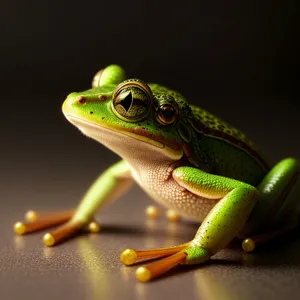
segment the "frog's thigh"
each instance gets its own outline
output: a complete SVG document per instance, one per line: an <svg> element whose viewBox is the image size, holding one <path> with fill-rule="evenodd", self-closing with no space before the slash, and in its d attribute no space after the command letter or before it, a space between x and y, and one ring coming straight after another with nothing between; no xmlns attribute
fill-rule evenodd
<svg viewBox="0 0 300 300"><path fill-rule="evenodd" d="M300 204L300 178L299 174L300 170L298 161L292 158L287 158L275 165L265 177L257 188L259 192L259 201L253 210L247 223L241 235L247 235L263 230L261 229L267 230L266 226L271 227L281 220L295 208Z"/></svg>
<svg viewBox="0 0 300 300"><path fill-rule="evenodd" d="M193 263L199 262L200 257L194 249L199 248L206 249L212 254L225 247L236 235L244 225L249 215L255 204L258 197L258 193L255 187L233 179L215 175L209 174L197 169L189 167L181 167L173 171L173 177L179 185L183 186L188 190L202 197L213 199L220 199L217 203L211 210L199 228L194 239L190 245L190 249L185 250L188 254L187 260L189 260Z"/></svg>

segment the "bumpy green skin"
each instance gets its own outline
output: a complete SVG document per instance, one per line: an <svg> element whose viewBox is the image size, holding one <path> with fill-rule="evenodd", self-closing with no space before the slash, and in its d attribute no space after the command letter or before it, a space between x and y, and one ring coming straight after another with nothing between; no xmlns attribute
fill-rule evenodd
<svg viewBox="0 0 300 300"><path fill-rule="evenodd" d="M72 117L94 125L93 130L87 129L82 131L87 135L95 138L95 130L102 128L110 130L112 135L117 132L132 137L140 142L134 144L136 148L147 142L155 146L144 155L151 163L151 168L165 172L165 164L176 167L170 169L169 181L173 181L176 187L169 191L169 185L166 184L162 202L168 203L174 196L177 187L183 188L185 192L200 199L211 199L216 202L202 223L196 235L185 251L188 255L185 263L201 263L228 244L234 237L253 234L272 229L277 226L284 227L288 225L286 216L292 215L294 208L299 204L298 198L300 194L299 165L295 159L289 158L282 161L272 168L261 155L255 145L241 132L203 109L189 105L182 95L177 92L156 84L148 84L154 97L147 116L137 122L120 119L112 109L112 95L118 84L125 80L125 72L120 66L112 65L103 70L101 80L97 79L95 88L83 92L70 94L63 105L63 110L68 119ZM148 162L139 160L138 168L131 161L135 152L125 154L120 150L123 160L101 175L81 203L74 217L82 222L88 222L97 209L126 190L131 180L130 175L151 195L158 200L159 194L155 195L155 180L150 184L144 180L145 174L139 176L137 171L143 169L143 162L149 169ZM178 114L173 124L165 125L160 123L157 116L159 109L164 104L170 104L178 110ZM85 104L77 100L84 96ZM160 156L158 155L155 147L160 148ZM82 125L75 122L70 119L77 127ZM109 141L104 142L109 146Z"/></svg>

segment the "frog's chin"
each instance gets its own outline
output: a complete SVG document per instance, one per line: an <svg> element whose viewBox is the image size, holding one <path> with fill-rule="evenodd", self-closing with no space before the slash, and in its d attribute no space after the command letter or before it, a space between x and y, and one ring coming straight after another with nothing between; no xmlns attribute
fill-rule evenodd
<svg viewBox="0 0 300 300"><path fill-rule="evenodd" d="M183 155L182 149L175 150L158 141L136 134L135 133L109 127L104 124L97 124L72 115L65 115L69 122L73 124L85 135L96 140L125 159L133 155L136 157L141 156L140 158L151 158L151 156L154 152L158 154L160 158L175 160L181 159Z"/></svg>

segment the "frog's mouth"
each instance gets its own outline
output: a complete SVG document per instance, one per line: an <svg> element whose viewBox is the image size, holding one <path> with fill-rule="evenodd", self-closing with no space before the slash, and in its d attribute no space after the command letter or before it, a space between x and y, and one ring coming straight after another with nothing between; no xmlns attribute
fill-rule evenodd
<svg viewBox="0 0 300 300"><path fill-rule="evenodd" d="M133 140L145 143L159 149L163 152L169 157L173 159L180 159L183 155L183 151L181 147L177 144L173 143L171 147L162 142L162 137L156 137L156 139L149 138L143 134L144 132L139 129L129 129L127 130L121 127L116 128L107 126L105 123L101 123L101 124L86 120L73 115L67 114L66 117L68 121L74 125L85 135L94 139L116 152L116 153L121 152L118 148L133 148L133 146L139 146L136 144L141 144L131 141Z"/></svg>

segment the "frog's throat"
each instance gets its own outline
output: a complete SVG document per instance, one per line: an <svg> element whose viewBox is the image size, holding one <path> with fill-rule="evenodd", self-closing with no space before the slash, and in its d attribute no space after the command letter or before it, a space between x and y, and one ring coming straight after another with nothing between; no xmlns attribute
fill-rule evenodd
<svg viewBox="0 0 300 300"><path fill-rule="evenodd" d="M136 134L136 133L120 129L121 128L116 129L108 126L102 123L101 124L92 122L72 115L65 115L68 121L77 127L83 134L96 140L118 154L126 160L127 153L126 148L133 149L133 147L140 148L144 152L142 144L147 144L152 146L152 151L155 149L160 152L162 156L166 156L170 159L174 160L178 160L182 158L183 154L183 148L175 149L170 147L159 141L151 139L145 136ZM144 153L144 156L151 160L151 153Z"/></svg>

